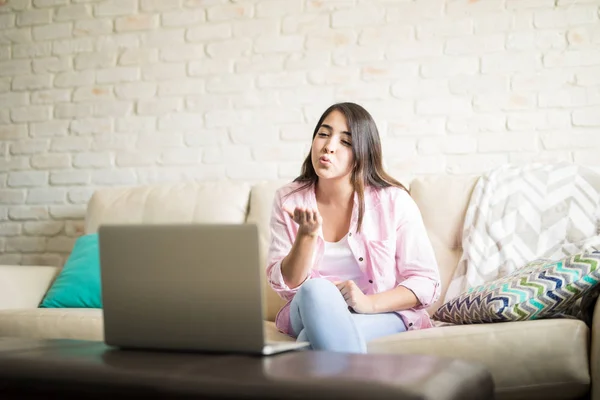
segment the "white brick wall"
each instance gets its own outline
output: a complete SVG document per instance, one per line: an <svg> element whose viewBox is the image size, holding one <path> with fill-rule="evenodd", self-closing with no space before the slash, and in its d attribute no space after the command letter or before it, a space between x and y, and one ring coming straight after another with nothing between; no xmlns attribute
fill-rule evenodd
<svg viewBox="0 0 600 400"><path fill-rule="evenodd" d="M76 237L82 233L85 205L97 187L186 180L257 180L295 177L305 155L316 118L335 101L353 101L364 105L375 117L382 136L386 165L395 176L441 173L475 175L502 163L560 159L600 166L600 0L419 0L397 1L338 0L17 0L0 2L0 263L62 264Z"/></svg>

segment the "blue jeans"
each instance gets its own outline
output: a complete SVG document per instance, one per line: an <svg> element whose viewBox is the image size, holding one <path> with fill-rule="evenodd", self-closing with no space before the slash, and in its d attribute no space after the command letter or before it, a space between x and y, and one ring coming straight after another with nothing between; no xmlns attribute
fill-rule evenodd
<svg viewBox="0 0 600 400"><path fill-rule="evenodd" d="M366 343L371 340L380 337L406 331L406 328L400 316L393 312L376 314L358 314L350 311L342 295L333 283L325 279L315 278L304 282L291 302L290 315L291 326L298 341L309 341L313 350L322 350L355 353L367 353Z"/></svg>

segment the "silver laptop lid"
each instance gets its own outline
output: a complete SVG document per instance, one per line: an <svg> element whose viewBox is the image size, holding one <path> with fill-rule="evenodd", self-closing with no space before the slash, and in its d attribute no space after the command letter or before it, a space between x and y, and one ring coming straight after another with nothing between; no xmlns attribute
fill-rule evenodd
<svg viewBox="0 0 600 400"><path fill-rule="evenodd" d="M189 224L147 225L103 225L99 227L99 235L105 339L106 344L125 347L260 353L264 343L262 293L257 227L251 224L239 225Z"/></svg>

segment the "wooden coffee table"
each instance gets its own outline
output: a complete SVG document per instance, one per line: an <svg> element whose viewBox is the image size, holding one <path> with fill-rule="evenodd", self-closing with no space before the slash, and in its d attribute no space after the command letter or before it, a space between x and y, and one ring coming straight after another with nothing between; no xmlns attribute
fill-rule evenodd
<svg viewBox="0 0 600 400"><path fill-rule="evenodd" d="M167 398L240 399L360 399L425 399L446 400L494 399L492 376L483 367L462 361L423 355L387 355L377 354L359 355L314 351L291 352L265 357L242 355L122 350L111 348L100 342L69 340L49 340L0 338L0 398L22 398L29 396L87 399L103 399L119 394L147 399Z"/></svg>

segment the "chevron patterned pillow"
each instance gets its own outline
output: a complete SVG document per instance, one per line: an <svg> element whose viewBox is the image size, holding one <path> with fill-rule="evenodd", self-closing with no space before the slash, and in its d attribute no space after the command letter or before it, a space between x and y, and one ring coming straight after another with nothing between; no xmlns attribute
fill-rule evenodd
<svg viewBox="0 0 600 400"><path fill-rule="evenodd" d="M433 319L443 322L458 324L466 324L515 321L538 319L555 317L565 313L573 315L574 303L593 290L600 282L600 251L569 256L557 261L538 259L504 277L472 288L466 292L442 305L433 315Z"/></svg>

